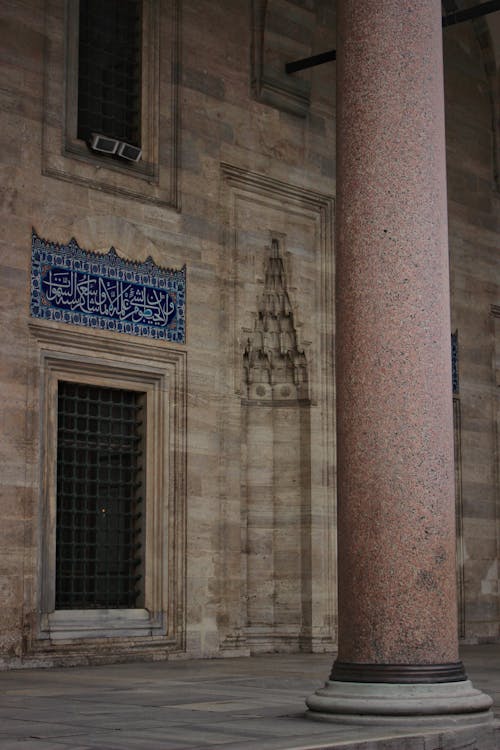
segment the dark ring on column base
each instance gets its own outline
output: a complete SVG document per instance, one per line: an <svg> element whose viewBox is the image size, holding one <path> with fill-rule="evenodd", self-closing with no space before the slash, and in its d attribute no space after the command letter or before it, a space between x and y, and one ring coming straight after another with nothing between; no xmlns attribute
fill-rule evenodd
<svg viewBox="0 0 500 750"><path fill-rule="evenodd" d="M464 667L461 661L453 663L423 665L401 664L378 664L350 663L335 661L330 676L331 681L367 683L392 683L415 684L427 684L465 681L467 678Z"/></svg>

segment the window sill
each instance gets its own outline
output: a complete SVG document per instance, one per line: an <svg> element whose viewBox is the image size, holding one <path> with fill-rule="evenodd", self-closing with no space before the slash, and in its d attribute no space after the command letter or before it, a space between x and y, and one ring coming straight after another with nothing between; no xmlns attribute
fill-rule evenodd
<svg viewBox="0 0 500 750"><path fill-rule="evenodd" d="M86 638L119 637L148 636L164 636L165 630L162 615L152 615L147 609L105 609L101 610L58 610L41 616L40 639L63 640L70 640Z"/></svg>
<svg viewBox="0 0 500 750"><path fill-rule="evenodd" d="M147 180L153 182L157 180L155 165L144 160L137 163L125 160L121 161L105 155L100 155L91 151L83 141L67 141L65 146L64 155L88 164L99 170L110 170L125 175Z"/></svg>

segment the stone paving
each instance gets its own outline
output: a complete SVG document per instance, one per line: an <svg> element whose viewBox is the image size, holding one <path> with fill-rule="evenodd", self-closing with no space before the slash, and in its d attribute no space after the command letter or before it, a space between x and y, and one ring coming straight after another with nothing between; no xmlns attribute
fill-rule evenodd
<svg viewBox="0 0 500 750"><path fill-rule="evenodd" d="M0 749L6 750L163 750L208 748L230 750L298 750L326 748L411 750L456 746L447 742L443 732L424 735L410 727L400 731L369 727L352 727L312 721L304 717L304 699L325 681L332 661L331 655L300 654L263 656L248 658L123 664L104 666L10 671L0 673ZM496 715L500 718L500 645L464 646L462 656L474 685L494 697ZM481 747L463 742L460 747Z"/></svg>

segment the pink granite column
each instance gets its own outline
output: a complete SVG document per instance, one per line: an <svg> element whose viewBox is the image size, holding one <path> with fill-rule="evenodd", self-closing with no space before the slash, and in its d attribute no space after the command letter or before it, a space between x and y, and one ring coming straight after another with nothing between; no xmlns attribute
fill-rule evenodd
<svg viewBox="0 0 500 750"><path fill-rule="evenodd" d="M467 691L472 690L458 656L455 583L454 488L449 297L442 57L441 5L438 0L338 0L337 5L337 135L336 344L338 464L339 650L329 683L307 702L313 711L349 713L348 703L332 699L336 683L396 684L401 698L401 686L467 683ZM475 690L475 711L486 711L490 702ZM355 713L378 712L369 708L361 709L358 701Z"/></svg>

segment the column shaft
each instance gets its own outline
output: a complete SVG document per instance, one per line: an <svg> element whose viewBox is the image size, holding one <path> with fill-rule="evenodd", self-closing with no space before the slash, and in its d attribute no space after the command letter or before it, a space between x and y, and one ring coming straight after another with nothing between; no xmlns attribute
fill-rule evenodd
<svg viewBox="0 0 500 750"><path fill-rule="evenodd" d="M311 717L351 723L439 723L450 727L470 723L486 723L491 741L491 699L473 688L458 657L455 572L454 485L449 296L442 61L441 9L439 0L337 0L337 147L336 348L338 455L339 651L329 682L307 700Z"/></svg>
<svg viewBox="0 0 500 750"><path fill-rule="evenodd" d="M458 659L455 582L454 491L449 296L441 27L440 3L434 0L416 2L343 0L338 7L337 96L337 153L338 185L336 267L338 478L339 512L339 663L399 664L420 665L456 663Z"/></svg>

